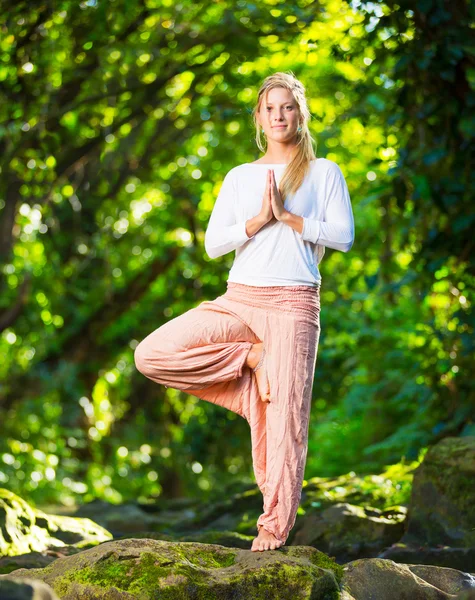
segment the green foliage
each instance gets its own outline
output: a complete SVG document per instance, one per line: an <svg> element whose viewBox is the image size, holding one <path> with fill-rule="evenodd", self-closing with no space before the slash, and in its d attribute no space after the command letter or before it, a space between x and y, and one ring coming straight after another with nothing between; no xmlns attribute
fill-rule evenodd
<svg viewBox="0 0 475 600"><path fill-rule="evenodd" d="M355 244L349 254L328 250L323 262L321 330L309 438L306 476L380 472L387 464L416 460L422 450L442 436L473 433L473 363L474 215L472 211L475 59L468 2L400 4L302 0L287 6L274 1L199 3L148 0L144 3L75 3L66 0L52 7L11 5L1 14L0 193L0 417L0 485L38 502L82 503L99 497L113 502L183 494L209 496L237 479L253 481L248 427L236 414L151 382L135 370L133 351L140 340L169 319L223 292L233 255L210 261L203 251L204 232L222 176L231 167L257 158L250 115L260 81L271 72L292 70L306 85L318 155L337 161L348 180L356 223Z"/></svg>

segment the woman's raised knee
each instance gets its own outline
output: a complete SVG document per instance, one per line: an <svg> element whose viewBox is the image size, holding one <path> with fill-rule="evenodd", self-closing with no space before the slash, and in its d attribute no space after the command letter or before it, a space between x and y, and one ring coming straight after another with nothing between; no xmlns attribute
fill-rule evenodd
<svg viewBox="0 0 475 600"><path fill-rule="evenodd" d="M147 344L142 341L136 346L134 353L134 359L135 365L138 371L147 376L153 372L153 374L157 374L157 368L159 365L155 356L152 361L152 355L150 350Z"/></svg>

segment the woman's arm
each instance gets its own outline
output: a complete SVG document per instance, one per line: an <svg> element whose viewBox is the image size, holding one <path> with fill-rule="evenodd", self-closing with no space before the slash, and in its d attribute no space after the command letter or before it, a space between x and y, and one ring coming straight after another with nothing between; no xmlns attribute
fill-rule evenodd
<svg viewBox="0 0 475 600"><path fill-rule="evenodd" d="M206 252L209 257L213 259L230 252L236 249L244 244L252 238L254 234L249 237L246 230L246 219L237 223L235 218L234 205L236 197L234 183L232 175L228 172L224 179L210 217L205 236L204 244ZM251 231L255 228L250 226Z"/></svg>
<svg viewBox="0 0 475 600"><path fill-rule="evenodd" d="M284 215L283 221L299 233L300 239L345 252L350 250L354 241L354 220L349 192L345 179L339 166L332 162L326 173L326 191L324 221L317 220L288 213Z"/></svg>

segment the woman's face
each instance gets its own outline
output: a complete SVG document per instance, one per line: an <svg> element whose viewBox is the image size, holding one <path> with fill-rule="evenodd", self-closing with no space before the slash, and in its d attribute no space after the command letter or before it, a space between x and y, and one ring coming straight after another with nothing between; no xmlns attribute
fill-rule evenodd
<svg viewBox="0 0 475 600"><path fill-rule="evenodd" d="M299 109L297 104L291 91L284 88L278 87L270 89L267 94L267 98L262 98L260 109L257 115L257 119L267 138L280 142L287 142L292 140L296 136L299 124Z"/></svg>

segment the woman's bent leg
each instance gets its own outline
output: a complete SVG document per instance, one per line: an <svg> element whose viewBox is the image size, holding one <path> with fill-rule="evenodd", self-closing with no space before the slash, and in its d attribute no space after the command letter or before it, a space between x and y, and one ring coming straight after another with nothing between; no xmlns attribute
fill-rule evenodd
<svg viewBox="0 0 475 600"><path fill-rule="evenodd" d="M198 306L169 321L148 335L135 349L134 358L137 369L147 377L156 383L184 391L200 398L222 406L246 418L247 413L244 398L256 384L250 370L245 366L248 354L254 343L260 341L244 322L212 301L205 301Z"/></svg>

